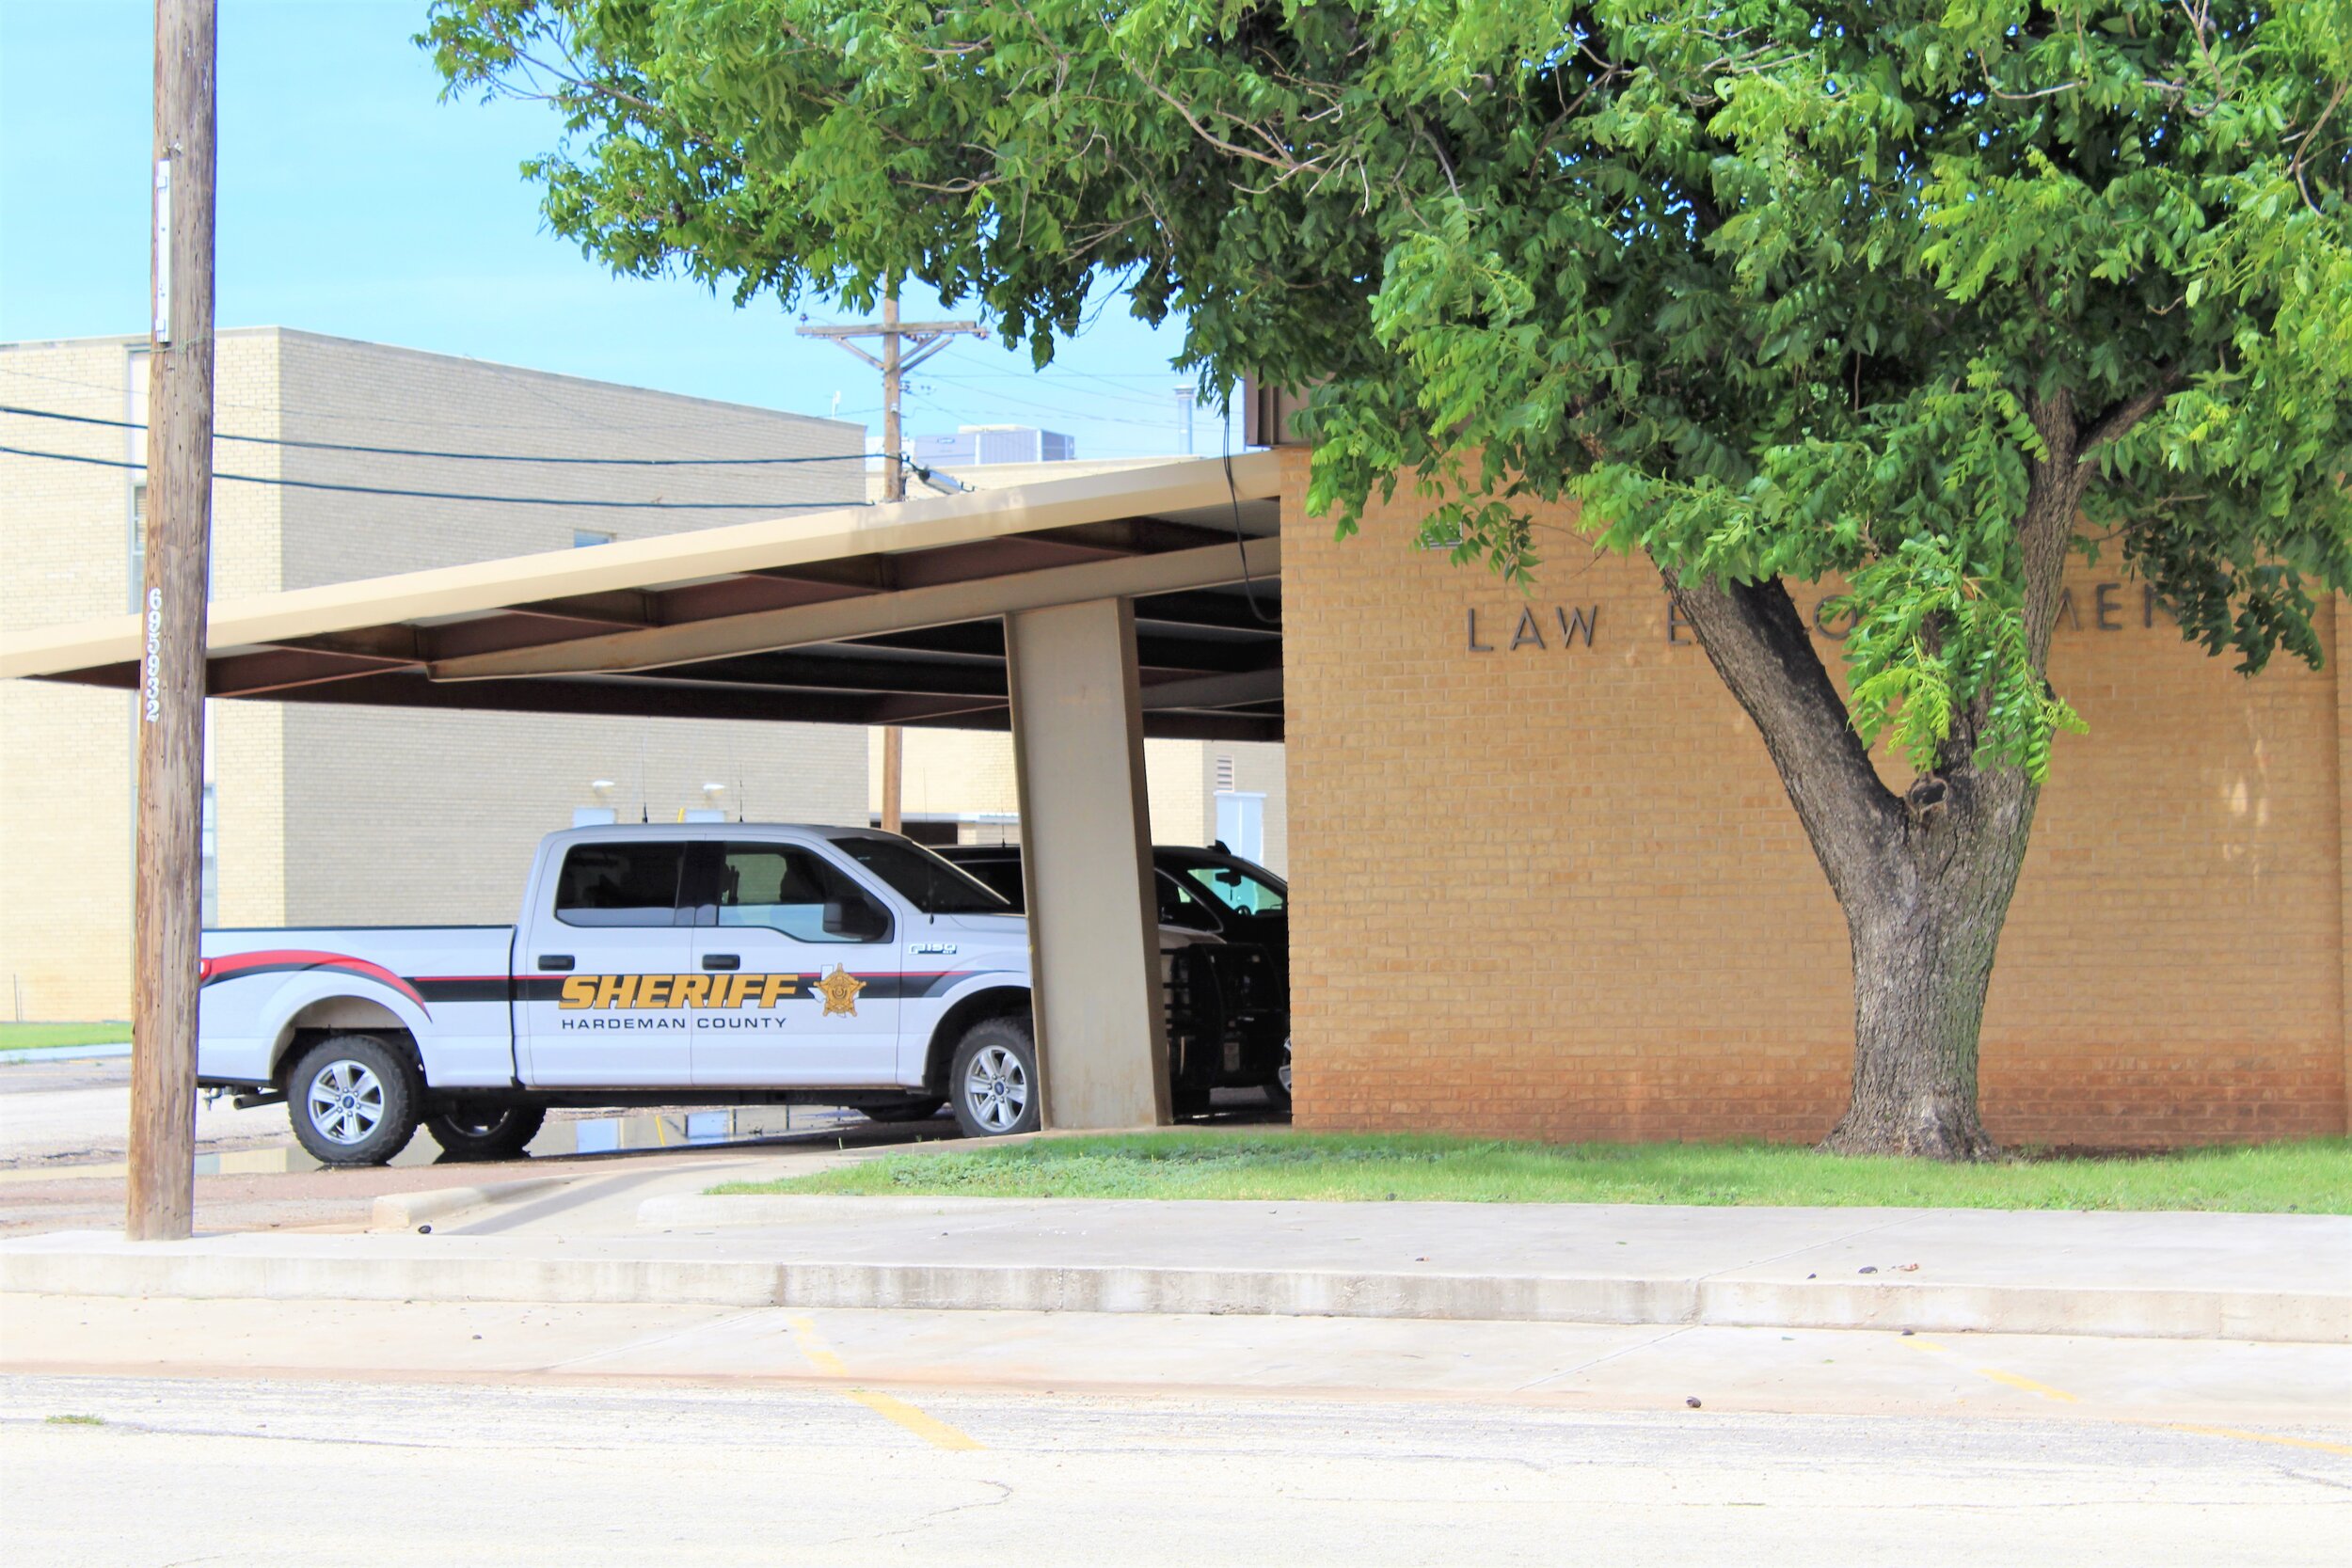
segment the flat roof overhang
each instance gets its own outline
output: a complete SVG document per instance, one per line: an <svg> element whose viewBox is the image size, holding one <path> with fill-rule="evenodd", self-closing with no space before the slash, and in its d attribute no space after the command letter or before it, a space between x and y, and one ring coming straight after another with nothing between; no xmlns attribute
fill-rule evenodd
<svg viewBox="0 0 2352 1568"><path fill-rule="evenodd" d="M1009 715L1001 617L1007 612L1120 596L1134 599L1146 734L1194 738L1281 739L1279 454L1255 452L772 520L323 586L214 605L209 621L207 690L212 697L403 706L1006 729ZM133 690L138 683L143 633L134 613L0 635L0 674Z"/></svg>

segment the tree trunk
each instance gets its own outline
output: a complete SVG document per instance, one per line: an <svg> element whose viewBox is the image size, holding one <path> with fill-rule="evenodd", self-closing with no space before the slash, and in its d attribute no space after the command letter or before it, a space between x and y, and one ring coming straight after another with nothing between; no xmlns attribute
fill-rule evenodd
<svg viewBox="0 0 2352 1568"><path fill-rule="evenodd" d="M1979 1118L1978 1064L1979 1028L2001 932L2027 846L2039 788L2017 768L1980 768L1973 760L1983 712L1958 713L1934 767L1899 797L1883 784L1785 586L1778 579L1717 588L1684 584L1661 567L1667 588L1725 684L1756 722L1848 922L1854 974L1855 1037L1851 1103L1821 1147L1832 1151L1974 1161L1995 1151ZM2020 528L2028 644L2035 669L2044 669L2084 471L2072 405L2061 396L2028 404L2047 451L2031 465L2031 491Z"/></svg>
<svg viewBox="0 0 2352 1568"><path fill-rule="evenodd" d="M1902 800L1899 835L1885 847L1885 874L1845 903L1853 965L1855 1039L1850 1105L1822 1148L1844 1154L1901 1154L1947 1160L1980 1160L1994 1151L1979 1117L1977 1069L1980 1023L2000 935L2025 854L2036 791L2019 772L1987 773L1965 765L1923 780Z"/></svg>

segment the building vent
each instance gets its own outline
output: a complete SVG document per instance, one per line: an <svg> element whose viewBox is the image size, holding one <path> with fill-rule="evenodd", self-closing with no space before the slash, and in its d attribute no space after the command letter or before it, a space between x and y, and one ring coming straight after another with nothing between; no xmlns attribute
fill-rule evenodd
<svg viewBox="0 0 2352 1568"><path fill-rule="evenodd" d="M1215 789L1219 792L1230 792L1235 789L1236 771L1234 758L1229 754L1218 754L1215 760Z"/></svg>

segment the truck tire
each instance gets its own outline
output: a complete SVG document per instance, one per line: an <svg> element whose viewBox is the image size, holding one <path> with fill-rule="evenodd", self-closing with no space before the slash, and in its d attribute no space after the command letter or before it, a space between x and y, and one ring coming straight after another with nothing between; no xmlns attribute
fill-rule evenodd
<svg viewBox="0 0 2352 1568"><path fill-rule="evenodd" d="M420 1085L415 1069L405 1053L372 1035L347 1034L330 1037L303 1052L286 1077L287 1101L294 1132L303 1148L325 1165L337 1166L385 1164L410 1142L419 1124Z"/></svg>
<svg viewBox="0 0 2352 1568"><path fill-rule="evenodd" d="M910 1123L927 1120L936 1116L945 1103L942 1100L926 1098L895 1102L873 1104L856 1107L860 1115L870 1121L885 1124Z"/></svg>
<svg viewBox="0 0 2352 1568"><path fill-rule="evenodd" d="M520 1154L544 1125L548 1111L540 1106L507 1105L503 1106L458 1106L425 1120L425 1130L452 1161L504 1159Z"/></svg>
<svg viewBox="0 0 2352 1568"><path fill-rule="evenodd" d="M1285 1038L1279 1052L1278 1066L1265 1081L1264 1086L1267 1099L1271 1106L1279 1111L1288 1112L1292 1106L1292 1052L1290 1039Z"/></svg>
<svg viewBox="0 0 2352 1568"><path fill-rule="evenodd" d="M949 1100L959 1128L967 1136L992 1136L1034 1132L1041 1126L1041 1099L1032 1031L1026 1020L1000 1017L982 1020L966 1032L954 1053L948 1079Z"/></svg>

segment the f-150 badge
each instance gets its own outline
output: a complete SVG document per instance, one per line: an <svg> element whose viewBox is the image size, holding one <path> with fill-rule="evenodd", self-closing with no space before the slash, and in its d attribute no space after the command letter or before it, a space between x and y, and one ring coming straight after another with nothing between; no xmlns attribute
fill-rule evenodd
<svg viewBox="0 0 2352 1568"><path fill-rule="evenodd" d="M823 1016L842 1015L856 1016L856 997L865 988L866 983L850 974L838 962L834 971L813 988L824 1000Z"/></svg>

